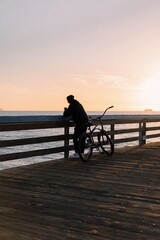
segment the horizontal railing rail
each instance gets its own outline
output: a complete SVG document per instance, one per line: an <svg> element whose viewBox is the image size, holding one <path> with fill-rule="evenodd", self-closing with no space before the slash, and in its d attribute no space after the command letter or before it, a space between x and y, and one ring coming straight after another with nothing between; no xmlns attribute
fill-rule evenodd
<svg viewBox="0 0 160 240"><path fill-rule="evenodd" d="M73 150L73 144L71 140L73 136L73 131L74 123L68 119L61 116L0 116L0 161L5 161L36 156L59 153L64 153L64 157L68 157L69 151ZM115 147L117 147L121 144L132 142L136 142L140 145L146 144L147 139L154 139L156 138L159 142L160 134L160 115L153 115L110 115L104 116L103 121L106 130L111 137ZM94 119L93 125L98 122ZM92 115L92 118L97 117ZM37 144L40 147L36 148ZM20 147L19 151L16 150ZM49 146L45 145L49 143ZM26 151L26 145L28 148ZM22 132L22 134L18 134Z"/></svg>

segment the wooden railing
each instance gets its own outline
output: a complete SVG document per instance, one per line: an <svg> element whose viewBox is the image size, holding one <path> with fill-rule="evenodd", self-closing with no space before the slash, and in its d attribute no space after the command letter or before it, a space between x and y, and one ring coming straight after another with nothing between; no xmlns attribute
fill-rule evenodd
<svg viewBox="0 0 160 240"><path fill-rule="evenodd" d="M73 122L70 121L61 116L0 116L0 161L4 161L37 156L45 155L47 154L64 153L64 157L68 157L69 151L73 150L73 144L70 140L73 135L73 130L71 130L74 126ZM103 122L108 133L110 136L116 148L118 145L126 143L126 147L129 142L137 142L137 144L142 145L146 143L148 139L156 138L159 142L160 134L160 115L109 115L104 117ZM21 146L35 146L35 148L37 144L42 144L46 143L50 143L52 146L38 149L32 149L29 147L29 149L24 151L23 148L19 151L13 150L13 152L7 153L7 149L14 147L15 149ZM39 132L36 137L32 135L32 130L36 131L43 130L42 136L39 136ZM24 131L23 137L17 137L18 133ZM31 130L31 136L26 137L26 133ZM52 133L48 135L45 131L48 129ZM8 133L8 137L4 136L4 133ZM93 122L94 125L97 122Z"/></svg>

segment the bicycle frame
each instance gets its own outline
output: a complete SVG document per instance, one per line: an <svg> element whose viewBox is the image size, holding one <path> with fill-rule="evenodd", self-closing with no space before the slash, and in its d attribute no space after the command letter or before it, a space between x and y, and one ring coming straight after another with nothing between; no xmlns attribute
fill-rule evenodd
<svg viewBox="0 0 160 240"><path fill-rule="evenodd" d="M94 119L90 117L89 119L94 120L98 120L93 127L93 124L87 123L87 125L86 125L89 131L90 132L84 133L80 136L79 143L79 155L82 161L89 161L90 157L91 158L93 151L93 149L97 149L99 152L107 154L109 156L111 156L112 155L114 151L114 147L111 141L111 140L104 129L102 118L105 114L107 110L113 107L112 105L111 107L107 108L102 115ZM95 141L94 137L97 137L97 141Z"/></svg>
<svg viewBox="0 0 160 240"><path fill-rule="evenodd" d="M96 120L98 120L98 123L92 128L91 129L92 125L91 125L88 127L89 133L93 143L94 147L99 148L99 146L95 143L94 139L94 135L93 135L96 129L97 129L101 132L105 132L102 120L103 115L104 116L108 109L113 108L113 106L111 106L106 109L105 110L102 115L97 117L97 118L94 119L90 117L89 119L93 120L91 121Z"/></svg>

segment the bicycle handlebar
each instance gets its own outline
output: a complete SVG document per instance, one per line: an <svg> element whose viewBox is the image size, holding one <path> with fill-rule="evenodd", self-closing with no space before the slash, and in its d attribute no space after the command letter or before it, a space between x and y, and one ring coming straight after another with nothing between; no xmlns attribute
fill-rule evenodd
<svg viewBox="0 0 160 240"><path fill-rule="evenodd" d="M90 117L90 119L95 120L99 119L97 120L99 120L105 115L106 111L114 107L115 106L111 106L107 108L106 108L102 115L94 119Z"/></svg>

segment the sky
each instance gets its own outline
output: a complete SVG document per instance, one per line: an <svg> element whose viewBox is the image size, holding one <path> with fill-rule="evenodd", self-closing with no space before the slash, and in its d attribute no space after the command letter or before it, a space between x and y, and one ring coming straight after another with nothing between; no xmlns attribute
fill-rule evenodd
<svg viewBox="0 0 160 240"><path fill-rule="evenodd" d="M87 111L102 111L110 105L114 105L114 111L140 111L145 109L160 110L160 15L160 0L0 0L0 107L4 110L62 111L67 105L66 96L73 94L77 100L81 102Z"/></svg>

